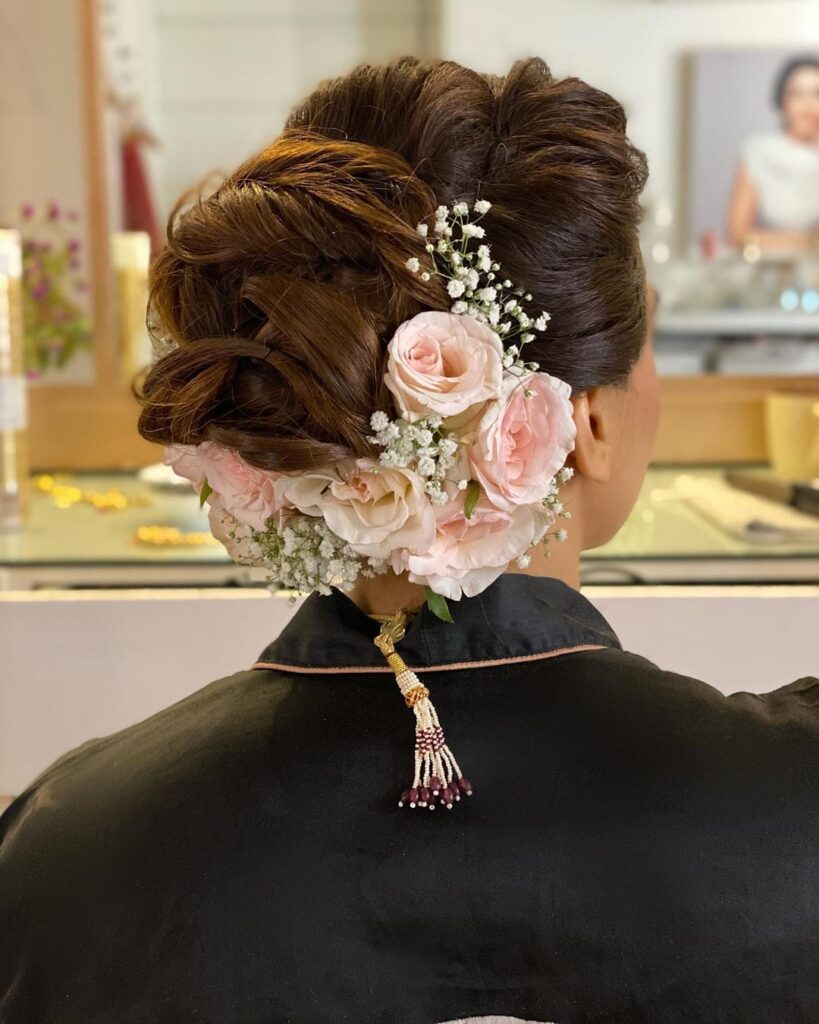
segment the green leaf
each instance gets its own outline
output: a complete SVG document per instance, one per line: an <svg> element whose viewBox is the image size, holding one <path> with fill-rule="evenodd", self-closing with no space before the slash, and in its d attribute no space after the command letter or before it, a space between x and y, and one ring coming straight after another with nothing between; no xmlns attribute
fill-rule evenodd
<svg viewBox="0 0 819 1024"><path fill-rule="evenodd" d="M453 622L446 599L441 595L434 592L428 587L426 587L426 596L427 604L434 615L446 622Z"/></svg>
<svg viewBox="0 0 819 1024"><path fill-rule="evenodd" d="M207 481L205 481L199 496L200 500L200 507L202 507L211 493L214 493L212 488Z"/></svg>
<svg viewBox="0 0 819 1024"><path fill-rule="evenodd" d="M465 493L464 510L464 514L467 519L471 518L477 504L480 494L480 484L475 480L470 480Z"/></svg>

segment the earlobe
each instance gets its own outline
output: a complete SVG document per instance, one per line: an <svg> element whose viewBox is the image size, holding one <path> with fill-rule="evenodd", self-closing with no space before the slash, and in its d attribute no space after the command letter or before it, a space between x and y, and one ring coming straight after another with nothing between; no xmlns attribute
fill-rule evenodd
<svg viewBox="0 0 819 1024"><path fill-rule="evenodd" d="M612 450L607 438L606 422L599 405L596 389L591 390L572 397L576 430L575 447L573 455L576 472L589 479L599 483L606 483L611 479Z"/></svg>

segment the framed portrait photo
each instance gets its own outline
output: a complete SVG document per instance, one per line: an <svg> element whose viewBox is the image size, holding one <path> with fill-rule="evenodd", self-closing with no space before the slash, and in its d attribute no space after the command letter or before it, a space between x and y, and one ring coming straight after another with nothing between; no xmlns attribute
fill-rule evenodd
<svg viewBox="0 0 819 1024"><path fill-rule="evenodd" d="M688 189L688 240L703 247L722 246L740 249L749 244L756 245L761 254L799 252L812 245L819 230L819 45L814 52L781 49L706 51L695 54L691 60Z"/></svg>

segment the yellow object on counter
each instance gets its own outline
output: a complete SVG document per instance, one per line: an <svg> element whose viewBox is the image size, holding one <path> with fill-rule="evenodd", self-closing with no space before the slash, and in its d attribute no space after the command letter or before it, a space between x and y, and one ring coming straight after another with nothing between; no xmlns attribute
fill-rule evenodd
<svg viewBox="0 0 819 1024"><path fill-rule="evenodd" d="M191 546L214 545L219 543L211 533L202 531L183 532L177 528L157 525L145 525L136 531L134 538L138 543L154 546Z"/></svg>
<svg viewBox="0 0 819 1024"><path fill-rule="evenodd" d="M38 491L50 495L56 507L62 509L67 509L81 503L90 505L100 510L119 510L131 507L144 507L153 504L153 498L147 493L134 496L129 496L115 486L105 491L85 490L73 484L71 476L64 477L41 474L34 478L34 486Z"/></svg>
<svg viewBox="0 0 819 1024"><path fill-rule="evenodd" d="M819 392L811 393L772 393L765 398L765 426L766 442L771 463L777 475L785 481L807 481L819 476Z"/></svg>

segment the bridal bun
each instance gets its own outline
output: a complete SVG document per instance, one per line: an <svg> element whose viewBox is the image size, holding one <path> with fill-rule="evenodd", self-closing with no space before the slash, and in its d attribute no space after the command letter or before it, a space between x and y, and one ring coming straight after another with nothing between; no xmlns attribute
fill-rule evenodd
<svg viewBox="0 0 819 1024"><path fill-rule="evenodd" d="M208 439L233 449L260 468L291 471L371 452L369 418L379 403L382 387L383 337L391 326L427 306L445 303L439 281L424 282L405 267L408 254L424 251L414 226L435 207L434 196L399 155L361 143L323 139L303 132L289 132L241 166L210 197L199 200L172 219L167 246L151 268L151 315L167 351L152 367L143 385L140 430L145 437L167 443L194 444Z"/></svg>
<svg viewBox="0 0 819 1024"><path fill-rule="evenodd" d="M518 61L506 76L484 76L451 62L425 63L407 58L379 67L365 66L319 87L290 117L280 138L241 166L208 196L184 197L170 218L166 247L152 265L149 321L159 352L138 391L142 406L139 427L143 437L166 444L197 444L207 439L235 450L254 466L288 472L371 453L369 415L391 406L383 382L386 345L398 324L425 309L448 309L451 301L437 277L426 282L405 267L409 258L426 256L415 225L431 218L437 205L486 197L493 205L483 222L492 252L506 275L532 292L532 310L548 309L553 316L546 335L526 348L528 356L578 389L625 382L646 336L645 281L638 240L639 194L646 179L645 157L628 143L623 109L609 96L576 79L554 80L541 60Z"/></svg>

